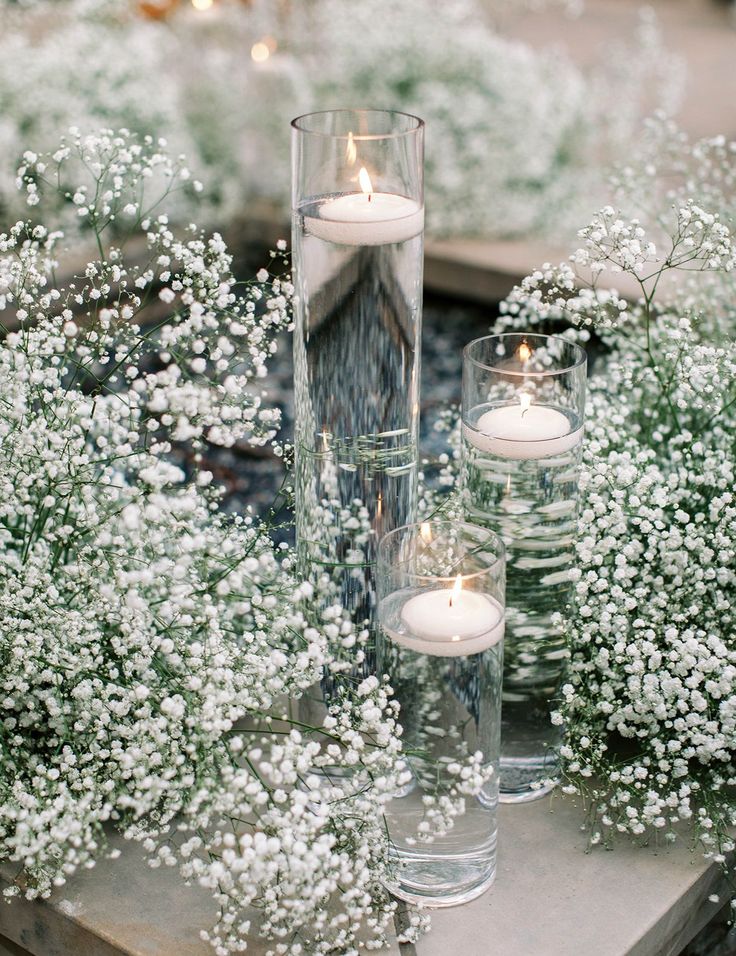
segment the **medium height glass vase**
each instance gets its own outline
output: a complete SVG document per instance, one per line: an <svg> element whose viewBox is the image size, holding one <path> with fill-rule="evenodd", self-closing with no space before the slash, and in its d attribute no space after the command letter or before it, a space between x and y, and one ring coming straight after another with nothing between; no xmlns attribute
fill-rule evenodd
<svg viewBox="0 0 736 956"><path fill-rule="evenodd" d="M513 333L476 339L463 351L462 494L467 519L497 531L506 545L506 641L504 666L501 759L501 802L524 802L550 790L558 775L559 728L551 724L550 711L565 675L567 656L564 640L552 620L554 612L564 612L570 600L570 571L573 564L578 505L578 479L581 460L586 386L586 354L581 348L560 337Z"/></svg>
<svg viewBox="0 0 736 956"><path fill-rule="evenodd" d="M387 532L414 519L416 507L423 260L423 122L400 112L372 110L338 110L301 116L292 123L293 197L295 424L297 550L303 574L317 587L317 605L342 604L358 627L376 627L375 564L377 541Z"/></svg>

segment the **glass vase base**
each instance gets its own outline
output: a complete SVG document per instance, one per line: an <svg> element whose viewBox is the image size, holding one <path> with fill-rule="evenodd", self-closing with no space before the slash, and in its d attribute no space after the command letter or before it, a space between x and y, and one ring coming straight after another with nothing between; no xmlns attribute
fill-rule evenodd
<svg viewBox="0 0 736 956"><path fill-rule="evenodd" d="M530 802L542 798L551 792L559 782L559 766L557 760L548 757L532 758L506 758L502 756L500 764L500 783L499 802L506 804L514 804Z"/></svg>
<svg viewBox="0 0 736 956"><path fill-rule="evenodd" d="M396 897L408 903L428 908L442 908L465 904L483 894L494 882L496 870L495 853L492 860L485 860L439 857L411 857L401 854L402 867L400 880L386 884L386 888Z"/></svg>

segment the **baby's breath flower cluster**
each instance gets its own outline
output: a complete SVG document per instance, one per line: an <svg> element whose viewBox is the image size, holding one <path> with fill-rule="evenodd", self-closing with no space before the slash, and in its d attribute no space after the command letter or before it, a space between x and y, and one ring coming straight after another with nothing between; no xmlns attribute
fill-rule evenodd
<svg viewBox="0 0 736 956"><path fill-rule="evenodd" d="M504 34L492 21L502 22L506 0L480 5L474 0L454 0L438 5L422 0L406 0L400 5L384 0L361 5L344 0L320 0L295 14L285 40L304 66L311 83L315 108L333 107L336 89L345 103L395 103L427 121L426 185L429 230L445 235L509 235L565 228L572 229L602 185L589 173L594 153L619 156L628 150L642 117L642 89L653 89L659 107L672 94L677 102L678 66L666 54L648 13L629 49L617 49L607 62L584 74L563 52L535 49Z"/></svg>
<svg viewBox="0 0 736 956"><path fill-rule="evenodd" d="M375 0L370 4L325 0L284 6L267 0L219 0L215 17L195 12L188 3L173 4L166 20L148 16L156 2L113 0L0 0L5 28L0 35L0 153L19 161L24 148L51 149L60 128L123 125L143 135L154 130L168 138L173 150L188 154L208 185L206 198L221 220L241 213L243 192L285 200L288 178L288 122L299 113L334 107L336 97L349 104L391 104L422 117L428 125L426 178L430 229L439 234L509 235L574 226L602 186L594 170L599 156L628 155L649 97L668 110L677 107L680 67L665 52L655 24L646 13L632 43L615 47L584 72L560 51L539 51L507 35L503 27L522 4L505 0L450 0L440 5L428 0ZM12 179L0 173L0 207L19 215ZM278 43L266 63L252 62L246 52L266 36ZM189 192L179 192L168 210L183 218L191 208ZM526 0L525 7L538 9L540 0ZM554 0L562 6L574 6L574 0Z"/></svg>
<svg viewBox="0 0 736 956"><path fill-rule="evenodd" d="M345 670L331 646L352 647L362 637L340 607L299 579L291 548L273 543L267 526L248 509L224 508L224 494L207 465L213 446L274 443L279 413L269 406L261 384L279 332L289 327L291 287L280 250L253 283L236 281L223 240L190 226L179 235L164 212L165 198L192 183L183 160L172 160L163 142L122 131L85 136L73 131L51 155L26 153L17 180L33 217L60 198L90 228L99 252L81 269L71 269L61 232L24 218L0 234L0 373L4 385L0 413L0 857L19 865L17 892L44 897L104 851L106 825L144 842L154 865L181 866L183 877L213 891L221 907L218 925L204 934L218 954L242 951L250 934L275 938L272 953L356 953L360 947L380 948L395 906L382 887L390 866L382 807L404 777L399 729L388 687L375 677L346 679L320 725L308 726L292 719L290 702L331 670Z"/></svg>
<svg viewBox="0 0 736 956"><path fill-rule="evenodd" d="M207 184L206 204L194 203L188 191L169 196L167 212L181 221L194 214L200 217L215 208L221 213L236 215L242 207L243 184L248 184L247 136L242 118L244 97L256 105L243 52L247 40L244 5L233 2L215 39L202 39L208 25L182 13L172 25L145 17L137 4L110 0L69 0L58 4L49 0L19 4L11 0L0 0L0 99L3 105L3 119L0 123L0 152L6 158L0 171L0 208L4 219L25 215L14 189L12 171L28 147L40 152L53 150L60 131L74 124L83 129L124 126L142 135L154 132L169 139L174 155L184 152Z"/></svg>
<svg viewBox="0 0 736 956"><path fill-rule="evenodd" d="M614 206L604 207L580 233L581 247L560 267L545 266L530 276L507 299L500 325L504 328L572 324L564 334L586 341L604 340L595 359L586 423L586 447L573 604L561 620L571 651L571 667L554 720L565 726L564 765L570 791L588 794L594 815L593 842L606 841L617 831L639 835L662 830L672 840L679 821L691 821L708 855L722 861L734 845L728 831L736 822L736 522L736 350L732 276L736 263L734 185L736 146L720 138L691 144L661 118L649 132L660 144L662 188L648 157L638 180L634 165L622 173L616 197L623 203L632 195L660 196L656 208L633 219ZM626 284L628 295L602 290L603 283Z"/></svg>

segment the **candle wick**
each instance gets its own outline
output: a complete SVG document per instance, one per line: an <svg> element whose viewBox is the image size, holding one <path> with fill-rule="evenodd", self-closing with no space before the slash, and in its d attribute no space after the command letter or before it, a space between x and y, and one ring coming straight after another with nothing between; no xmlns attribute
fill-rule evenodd
<svg viewBox="0 0 736 956"><path fill-rule="evenodd" d="M453 598L451 593L449 600L449 606L452 607L453 605Z"/></svg>
<svg viewBox="0 0 736 956"><path fill-rule="evenodd" d="M529 409L528 405L527 407L523 408L522 407L521 415L522 419Z"/></svg>
<svg viewBox="0 0 736 956"><path fill-rule="evenodd" d="M370 203L372 200L372 195L370 192L368 195L368 202Z"/></svg>

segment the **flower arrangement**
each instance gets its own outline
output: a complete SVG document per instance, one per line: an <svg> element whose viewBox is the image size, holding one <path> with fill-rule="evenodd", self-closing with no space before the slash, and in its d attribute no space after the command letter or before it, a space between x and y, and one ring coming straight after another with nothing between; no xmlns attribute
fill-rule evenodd
<svg viewBox="0 0 736 956"><path fill-rule="evenodd" d="M604 207L580 233L581 247L560 267L543 266L515 289L504 304L500 328L568 325L565 335L604 346L596 361L606 367L592 377L573 606L559 619L570 649L571 665L554 720L564 726L566 791L585 795L592 815L591 843L608 842L619 831L643 838L658 830L674 841L678 822L689 822L708 855L722 862L735 845L728 831L736 821L733 786L736 781L736 498L733 491L736 468L736 311L734 307L736 144L719 137L693 143L662 117L650 122L641 156L617 179L617 207ZM631 296L603 290L604 282L629 285ZM626 205L640 215L625 216Z"/></svg>
<svg viewBox="0 0 736 956"><path fill-rule="evenodd" d="M664 52L654 24L646 18L631 49L617 49L586 74L562 54L537 50L506 37L488 21L488 10L473 0L457 0L439 6L425 0L410 0L397 6L385 0L363 5L331 0L285 6L257 0L249 5L223 0L200 14L187 4L175 5L164 19L144 15L140 8L113 0L37 0L28 8L3 0L0 7L9 26L0 38L0 148L15 161L29 145L38 152L53 148L59 128L107 125L166 136L174 152L184 152L208 186L206 198L220 221L241 214L245 196L267 196L284 202L288 173L288 122L302 111L334 107L336 98L347 104L393 104L428 121L427 187L430 230L439 235L517 235L576 223L575 211L588 206L601 185L590 169L599 166L598 159L628 153L650 96L671 110L677 103L680 78L676 62ZM22 217L11 176L0 177L0 208ZM265 36L279 46L264 63L249 61L248 50ZM169 212L184 219L190 214L184 193ZM497 12L507 11L508 0L496 0Z"/></svg>
<svg viewBox="0 0 736 956"><path fill-rule="evenodd" d="M390 866L381 806L402 780L401 741L388 688L374 677L343 681L320 726L305 726L292 717L292 701L326 672L340 676L340 649L360 662L364 637L335 604L310 599L312 588L300 580L291 548L273 543L267 519L229 505L206 463L210 448L271 443L279 456L278 411L268 405L260 387L280 331L288 328L291 287L280 251L252 283L236 281L223 240L191 226L176 235L164 210L168 199L192 187L188 167L169 156L164 143L123 131L67 138L49 157L27 152L17 180L34 216L61 198L90 229L99 253L65 280L64 237L38 220L20 220L0 235L0 364L4 384L0 415L0 548L3 557L0 587L0 857L19 867L13 892L42 898L105 851L106 826L144 843L154 865L179 866L185 879L209 888L221 906L218 924L204 934L218 954L241 951L254 932L275 939L271 953L356 953L358 936L370 947L380 946L396 906L381 885Z"/></svg>
<svg viewBox="0 0 736 956"><path fill-rule="evenodd" d="M679 66L664 52L654 21L645 13L633 48L617 50L610 65L603 63L586 75L563 52L538 50L506 36L488 21L489 11L503 12L503 0L482 10L473 0L457 0L439 5L417 0L397 5L385 0L360 5L338 0L319 0L293 21L287 43L304 66L313 89L313 108L330 108L336 103L393 103L427 122L426 188L429 230L439 235L503 236L571 231L602 185L589 168L599 166L598 156L615 157L631 146L644 110L642 89L651 88L658 104L673 109L679 98Z"/></svg>
<svg viewBox="0 0 736 956"><path fill-rule="evenodd" d="M345 953L382 946L395 906L382 886L392 867L381 808L406 778L397 713L386 685L375 677L353 678L344 661L361 662L365 638L339 606L301 581L291 548L274 544L267 519L229 505L207 462L212 447L270 443L277 457L290 455L277 436L279 417L260 387L281 331L288 328L291 287L280 249L253 283L237 282L223 240L192 225L178 234L165 210L201 192L183 159L172 159L164 142L123 131L90 136L74 133L49 155L26 152L15 183L32 215L0 233L0 366L5 384L0 411L0 546L3 556L0 592L0 856L18 865L16 892L43 897L104 851L106 826L144 843L154 865L179 866L184 878L212 890L222 912L216 927L203 932L218 954L241 951L253 932L274 939L272 954ZM592 380L573 606L560 616L572 663L555 718L565 727L565 789L586 795L593 815L591 842L607 842L617 832L675 838L676 823L691 822L708 855L723 862L734 844L727 831L736 821L736 649L734 643L736 572L734 270L734 145L721 138L691 143L666 120L650 123L645 151L617 180L616 203L594 215L569 263L543 266L510 293L498 329L568 325L563 334L594 344L605 370ZM98 249L84 268L67 274L63 233L39 220L48 207L84 225ZM298 723L290 704L327 670L341 687L319 727ZM427 829L446 830L474 787L471 755L457 785L428 806ZM440 463L439 488L425 495L424 514L435 511L453 482L453 453ZM635 294L603 288L608 272Z"/></svg>
<svg viewBox="0 0 736 956"><path fill-rule="evenodd" d="M54 150L60 132L74 126L87 131L105 126L126 128L142 136L154 133L167 139L172 155L183 153L208 185L206 195L193 204L187 193L169 197L168 213L180 221L207 214L206 198L210 209L231 218L240 211L244 186L248 181L244 157L243 99L246 91L246 66L243 58L230 47L221 48L219 35L202 44L204 25L183 13L172 23L149 20L137 13L135 6L113 0L72 0L68 3L38 2L26 7L3 0L0 9L5 27L0 42L0 100L3 116L0 126L0 146L7 161L0 172L0 208L6 221L26 215L14 186L14 170L27 147L39 152ZM227 14L233 31L243 30L242 12L234 6Z"/></svg>

